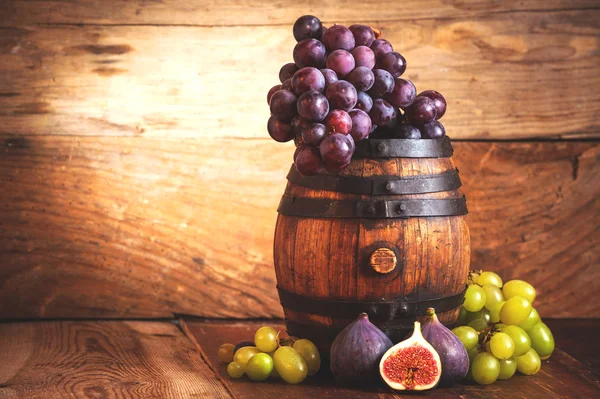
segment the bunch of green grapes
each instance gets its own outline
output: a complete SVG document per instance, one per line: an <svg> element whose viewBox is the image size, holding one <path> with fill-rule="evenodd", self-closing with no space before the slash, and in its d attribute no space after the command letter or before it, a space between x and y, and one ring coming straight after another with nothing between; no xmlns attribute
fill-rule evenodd
<svg viewBox="0 0 600 399"><path fill-rule="evenodd" d="M309 375L314 375L319 371L321 363L320 355L315 345L309 340L289 336L284 338L280 338L281 333L271 326L263 326L256 331L253 342L240 342L237 347L229 343L221 345L217 352L219 359L228 364L227 371L231 378L241 378L245 373L251 381L264 381L270 378L280 378L291 384L301 383Z"/></svg>
<svg viewBox="0 0 600 399"><path fill-rule="evenodd" d="M452 330L466 347L470 361L470 369L467 377L482 385L494 383L497 379L508 379L514 375L517 370L524 375L534 375L541 369L541 360L549 359L556 346L551 331L542 321L537 311L532 305L536 297L536 291L533 286L523 280L510 280L504 284L500 276L492 272L475 271L470 273L468 285L458 319L458 327Z"/></svg>

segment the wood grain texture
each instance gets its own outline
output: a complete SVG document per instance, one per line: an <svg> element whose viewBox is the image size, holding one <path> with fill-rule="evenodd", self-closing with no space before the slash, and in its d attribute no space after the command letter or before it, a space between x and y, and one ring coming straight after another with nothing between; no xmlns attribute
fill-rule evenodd
<svg viewBox="0 0 600 399"><path fill-rule="evenodd" d="M238 399L263 399L284 397L288 399L320 398L329 399L366 399L376 397L382 399L398 399L407 397L407 394L396 394L385 388L348 389L337 386L330 375L321 375L310 377L300 385L292 386L276 380L261 384L254 383L246 379L232 380L226 375L226 366L217 359L215 348L226 341L233 343L251 338L253 334L264 322L221 322L211 323L187 320L187 326L197 341L206 350L209 360L229 385ZM564 347L557 341L558 348L549 360L543 362L541 371L535 376L517 375L506 381L497 381L493 384L486 386L459 384L452 388L439 388L421 395L412 392L410 398L435 398L448 399L479 398L502 399L511 397L526 398L590 398L600 396L600 385L597 377L589 367L569 355L571 346L566 343ZM576 332L575 336L592 348L589 355L596 357L600 354L593 338L595 330L591 329ZM555 329L559 330L571 322L566 320L558 320ZM283 326L273 322L269 324Z"/></svg>
<svg viewBox="0 0 600 399"><path fill-rule="evenodd" d="M43 322L0 324L0 398L31 398L50 399L71 397L90 398L232 398L227 388L216 378L193 345L174 324L167 322L124 322L118 321L86 322Z"/></svg>
<svg viewBox="0 0 600 399"><path fill-rule="evenodd" d="M278 82L279 67L291 60L295 41L291 33L292 22L281 25L236 26L26 25L26 19L17 26L0 28L0 133L27 134L199 137L267 137L266 127L269 111L266 102L267 91ZM490 12L480 18L462 17L381 21L357 16L356 22L369 22L381 28L384 34L408 60L408 69L404 76L415 83L419 91L433 88L443 93L448 101L448 110L442 121L453 138L505 139L535 137L598 137L600 130L596 115L600 113L600 91L589 89L600 86L600 25L600 9L534 12L514 11ZM453 2L456 7L503 10L504 2L483 3ZM166 7L161 2L136 2L141 7ZM130 6L123 5L116 14L125 16ZM394 6L398 14L407 15L402 7ZM50 6L62 10L62 3L56 1ZM80 4L64 3L70 9ZM102 11L101 2L92 2ZM48 15L64 15L57 10Z"/></svg>
<svg viewBox="0 0 600 399"><path fill-rule="evenodd" d="M500 1L470 0L454 0L448 1L438 0L428 1L426 8L420 0L405 0L399 8L397 3L390 0L373 0L347 1L342 4L333 0L318 1L310 0L302 0L293 2L256 0L234 1L207 0L200 2L192 2L180 0L146 1L141 0L129 1L84 0L75 2L53 1L6 0L3 7L6 12L2 24L39 23L106 24L172 24L213 26L218 25L244 25L291 24L301 15L309 13L319 16L323 21L332 22L371 20L383 21L392 20L411 20L435 17L447 19L452 18L477 17L516 10L529 11L597 8L598 4L593 0L578 0L574 1L558 0L536 0L524 2L516 0Z"/></svg>
<svg viewBox="0 0 600 399"><path fill-rule="evenodd" d="M110 137L2 136L0 143L0 318L56 317L170 317L174 313L213 317L282 317L276 291L272 249L278 203L283 193L293 147L266 140L215 139L211 140ZM600 237L600 144L591 142L499 143L474 143L456 142L454 159L459 169L470 213L467 218L471 232L472 267L497 271L504 279L523 278L539 289L535 306L544 317L600 317L600 302L591 300L600 289ZM336 289L351 295L356 286L351 277L343 278ZM353 240L353 230L349 227L334 240Z"/></svg>

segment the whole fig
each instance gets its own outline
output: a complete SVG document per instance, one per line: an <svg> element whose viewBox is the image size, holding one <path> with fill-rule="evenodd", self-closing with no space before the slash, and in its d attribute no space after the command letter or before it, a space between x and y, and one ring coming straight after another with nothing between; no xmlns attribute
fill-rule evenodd
<svg viewBox="0 0 600 399"><path fill-rule="evenodd" d="M370 322L367 313L361 313L358 318L338 334L331 347L330 356L330 368L337 382L347 385L361 385L375 383L378 379L378 368L381 357L393 345L389 338L379 329Z"/></svg>

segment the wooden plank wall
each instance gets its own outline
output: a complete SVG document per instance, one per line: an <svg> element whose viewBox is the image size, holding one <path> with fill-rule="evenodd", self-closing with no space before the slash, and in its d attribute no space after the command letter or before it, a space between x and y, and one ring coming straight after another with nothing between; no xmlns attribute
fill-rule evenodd
<svg viewBox="0 0 600 399"><path fill-rule="evenodd" d="M85 0L72 3L57 1L7 1L0 6L0 318L73 317L169 317L176 313L211 317L280 317L271 254L277 206L294 147L271 142L266 133L266 91L277 82L278 66L291 60L291 26L298 15L313 13L329 23L365 23L377 26L408 60L407 76L421 89L436 88L446 95L450 106L443 121L450 136L457 140L455 158L461 171L470 210L474 267L496 270L505 278L522 277L534 283L540 292L537 307L545 317L600 317L600 303L588 299L600 289L599 227L600 217L599 115L600 111L600 9L596 1L435 1L377 2L306 1L283 3L262 0L189 2L178 0L158 2Z"/></svg>

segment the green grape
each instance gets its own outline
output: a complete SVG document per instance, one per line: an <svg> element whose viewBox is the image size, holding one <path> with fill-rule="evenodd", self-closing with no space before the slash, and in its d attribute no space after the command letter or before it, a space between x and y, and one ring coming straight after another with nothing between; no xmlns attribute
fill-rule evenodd
<svg viewBox="0 0 600 399"><path fill-rule="evenodd" d="M472 321L478 319L483 319L488 322L490 321L490 312L487 308L483 308L479 311L475 312L468 312L467 323L467 324Z"/></svg>
<svg viewBox="0 0 600 399"><path fill-rule="evenodd" d="M476 347L478 343L478 339L479 339L477 331L471 327L467 326L460 326L451 330L459 339L463 344L467 350L467 351Z"/></svg>
<svg viewBox="0 0 600 399"><path fill-rule="evenodd" d="M482 273L481 273L477 280L477 284L481 286L488 284L494 285L495 286L499 288L502 288L502 280L498 274L491 272L484 272Z"/></svg>
<svg viewBox="0 0 600 399"><path fill-rule="evenodd" d="M468 317L469 313L464 306L461 306L459 310L458 316L457 319L457 325L459 326L463 326L467 324L468 324Z"/></svg>
<svg viewBox="0 0 600 399"><path fill-rule="evenodd" d="M467 325L472 328L478 333L480 333L489 327L488 322L484 319L477 319L472 321Z"/></svg>
<svg viewBox="0 0 600 399"><path fill-rule="evenodd" d="M490 353L482 352L475 357L472 364L472 374L473 378L478 384L483 385L491 384L497 380L500 372L500 367L499 360Z"/></svg>
<svg viewBox="0 0 600 399"><path fill-rule="evenodd" d="M246 346L248 347L243 347L239 349L235 352L234 357L234 362L238 363L242 368L245 373L246 366L249 360L255 355L260 352L258 348L251 346Z"/></svg>
<svg viewBox="0 0 600 399"><path fill-rule="evenodd" d="M517 363L515 357L511 357L507 359L499 360L500 366L500 371L498 379L505 380L511 378L515 374L517 367Z"/></svg>
<svg viewBox="0 0 600 399"><path fill-rule="evenodd" d="M515 296L507 300L500 311L500 319L503 324L510 325L518 325L525 321L530 313L532 308L531 304L528 300L524 298L519 296Z"/></svg>
<svg viewBox="0 0 600 399"><path fill-rule="evenodd" d="M484 307L486 299L485 297L485 293L481 287L477 285L471 285L466 289L463 305L468 311L472 312L476 312L480 310Z"/></svg>
<svg viewBox="0 0 600 399"><path fill-rule="evenodd" d="M506 300L516 296L520 296L526 299L530 302L533 303L536 297L536 291L534 287L530 284L522 280L510 280L503 286L502 291Z"/></svg>
<svg viewBox="0 0 600 399"><path fill-rule="evenodd" d="M281 347L276 351L273 359L275 368L283 380L291 384L297 384L303 381L306 377L308 373L308 368L306 363L302 356L292 347L286 346L285 347Z"/></svg>
<svg viewBox="0 0 600 399"><path fill-rule="evenodd" d="M273 327L267 326L263 326L256 331L254 339L255 344L258 349L263 352L271 352L277 349L278 345L277 338L277 331Z"/></svg>
<svg viewBox="0 0 600 399"><path fill-rule="evenodd" d="M469 359L469 369L467 374L464 378L469 381L473 381L472 368L473 361L478 354L480 353L479 348L476 346L471 349L467 351L467 352Z"/></svg>
<svg viewBox="0 0 600 399"><path fill-rule="evenodd" d="M555 341L553 336L550 330L544 322L539 322L531 328L528 333L531 340L531 346L538 354L542 358L548 358L553 352L555 348Z"/></svg>
<svg viewBox="0 0 600 399"><path fill-rule="evenodd" d="M495 322L494 327L496 330L500 330L505 327L505 325L501 323L496 323Z"/></svg>
<svg viewBox="0 0 600 399"><path fill-rule="evenodd" d="M273 364L273 359L266 353L258 353L250 358L247 364L245 372L252 381L263 381L269 378L271 374L274 367Z"/></svg>
<svg viewBox="0 0 600 399"><path fill-rule="evenodd" d="M528 352L531 347L531 341L529 335L521 328L517 326L512 325L503 327L500 332L506 333L513 341L515 346L514 353L515 357L521 356Z"/></svg>
<svg viewBox="0 0 600 399"><path fill-rule="evenodd" d="M536 309L532 307L532 309L527 319L523 322L518 325L524 330L528 332L534 325L541 321L541 319Z"/></svg>
<svg viewBox="0 0 600 399"><path fill-rule="evenodd" d="M219 347L218 352L217 350L217 355L220 360L225 363L229 363L233 361L233 352L235 347L234 345L229 343L225 343Z"/></svg>
<svg viewBox="0 0 600 399"><path fill-rule="evenodd" d="M308 371L308 375L312 375L316 374L319 370L321 365L321 360L319 352L315 345L311 341L307 339L300 339L294 343L293 347L304 359L307 365Z"/></svg>
<svg viewBox="0 0 600 399"><path fill-rule="evenodd" d="M531 348L526 354L516 358L517 364L517 370L523 374L528 375L534 375L540 370L541 366L541 362L540 358L535 349Z"/></svg>
<svg viewBox="0 0 600 399"><path fill-rule="evenodd" d="M499 359L507 359L513 356L515 348L515 345L512 339L508 334L501 332L494 334L489 342L490 342L490 349L492 354Z"/></svg>
<svg viewBox="0 0 600 399"><path fill-rule="evenodd" d="M506 301L502 301L494 306L490 311L490 321L493 323L498 323L500 320L500 311L502 307Z"/></svg>
<svg viewBox="0 0 600 399"><path fill-rule="evenodd" d="M240 364L236 362L231 362L227 367L227 372L231 378L241 378L244 374L244 370Z"/></svg>
<svg viewBox="0 0 600 399"><path fill-rule="evenodd" d="M483 289L486 295L485 309L490 310L496 305L504 301L504 297L501 289L494 285L487 284L482 286L482 290Z"/></svg>

